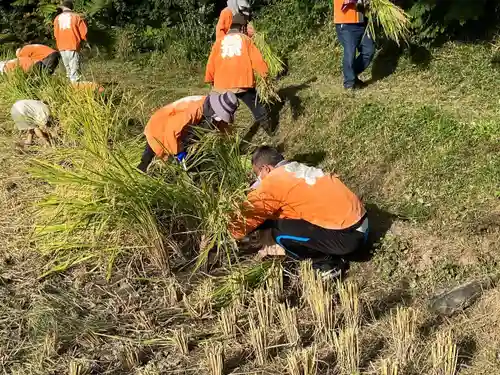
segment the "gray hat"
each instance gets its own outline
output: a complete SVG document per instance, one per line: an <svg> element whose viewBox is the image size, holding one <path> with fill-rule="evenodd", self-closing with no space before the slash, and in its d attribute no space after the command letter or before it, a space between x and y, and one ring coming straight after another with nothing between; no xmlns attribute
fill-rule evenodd
<svg viewBox="0 0 500 375"><path fill-rule="evenodd" d="M234 120L234 115L239 105L238 99L233 92L226 92L222 94L216 93L211 93L209 96L209 102L216 116L218 117L227 123L232 123Z"/></svg>

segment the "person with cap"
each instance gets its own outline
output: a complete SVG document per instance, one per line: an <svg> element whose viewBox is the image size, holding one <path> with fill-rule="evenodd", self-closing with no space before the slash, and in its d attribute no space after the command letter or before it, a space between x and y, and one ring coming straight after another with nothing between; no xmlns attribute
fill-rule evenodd
<svg viewBox="0 0 500 375"><path fill-rule="evenodd" d="M344 257L361 249L367 241L368 229L368 221L366 211L360 199L334 175L325 172L319 169L296 162L288 162L274 147L262 146L256 149L252 156L252 168L258 179L244 204L241 216L233 221L230 230L235 239L239 240L259 229L264 247L259 252L259 256L264 257L268 255L286 255L299 260L312 259L314 268L319 270L326 277L339 275L346 264Z"/></svg>
<svg viewBox="0 0 500 375"><path fill-rule="evenodd" d="M42 143L42 144L46 146L50 145L48 134L44 131L50 120L50 111L47 105L40 101L36 100L20 100L15 102L11 109L11 116L18 130L23 131L27 131L27 137L23 144L28 146L33 144L33 136L36 135Z"/></svg>
<svg viewBox="0 0 500 375"><path fill-rule="evenodd" d="M242 31L246 24L245 18L238 14L233 17L233 23L227 35L216 41L212 48L206 68L205 81L213 86L213 90L217 92L231 91L235 93L237 97L245 103L253 114L254 120L258 123L265 124L268 120L268 113L267 109L259 100L256 89L255 72L265 79L268 73L268 67L260 52L252 40Z"/></svg>
<svg viewBox="0 0 500 375"><path fill-rule="evenodd" d="M187 148L192 141L191 132L193 126L202 126L211 125L220 130L224 130L234 121L234 114L238 107L238 100L233 92L228 92L221 94L213 93L208 96L189 96L176 101L158 110L153 114L145 128L145 133L147 144L141 159L138 169L145 172L155 156L164 160L172 156L179 162L184 163L187 155Z"/></svg>
<svg viewBox="0 0 500 375"><path fill-rule="evenodd" d="M16 51L16 56L19 58L28 58L33 60L35 66L38 66L42 70L46 70L49 74L53 74L59 62L60 56L59 52L47 46L40 44L33 44L29 45L26 45Z"/></svg>
<svg viewBox="0 0 500 375"><path fill-rule="evenodd" d="M375 45L372 38L366 29L366 18L364 14L367 6L369 6L369 0L334 0L334 21L338 38L343 48L343 61L342 61L344 81L344 89L351 90L361 88L366 85L358 76L367 69L373 59L375 52Z"/></svg>
<svg viewBox="0 0 500 375"><path fill-rule="evenodd" d="M233 22L233 16L239 14L245 17L248 23L250 19L250 3L246 0L227 0L227 7L222 10L216 27L216 40L223 38L229 31ZM247 36L252 37L254 32L252 28L247 28Z"/></svg>
<svg viewBox="0 0 500 375"><path fill-rule="evenodd" d="M54 19L54 32L55 40L68 76L71 82L76 82L80 80L80 50L82 42L87 40L87 26L85 22L79 14L73 12L73 0L64 0L60 8L63 11Z"/></svg>

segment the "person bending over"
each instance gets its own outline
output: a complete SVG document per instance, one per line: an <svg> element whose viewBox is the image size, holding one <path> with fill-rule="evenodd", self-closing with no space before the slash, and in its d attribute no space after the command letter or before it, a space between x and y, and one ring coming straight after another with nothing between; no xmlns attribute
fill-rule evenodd
<svg viewBox="0 0 500 375"><path fill-rule="evenodd" d="M260 102L255 87L256 87L255 72L264 78L268 73L268 67L261 54L251 39L243 31L246 25L246 21L243 16L238 14L233 17L233 22L227 35L216 41L212 48L206 69L205 81L213 85L213 90L217 92L226 91L234 92L238 98L244 102L250 109L256 122L264 124L268 121L268 112L264 105Z"/></svg>
<svg viewBox="0 0 500 375"><path fill-rule="evenodd" d="M18 49L16 52L16 56L19 58L28 58L33 60L35 66L39 66L41 70L46 70L49 74L53 74L58 65L60 57L60 53L57 51L47 46L40 44L31 44Z"/></svg>
<svg viewBox="0 0 500 375"><path fill-rule="evenodd" d="M190 128L194 125L201 125L205 120L212 124L219 129L223 129L229 124L233 122L235 112L238 107L238 101L234 93L228 92L221 94L214 93L207 96L191 96L183 98L160 109L153 114L145 128L145 135L147 140L147 144L140 163L138 169L145 172L155 156L159 158L166 159L172 155L181 163L187 155L186 148L189 142Z"/></svg>
<svg viewBox="0 0 500 375"><path fill-rule="evenodd" d="M0 61L0 74L4 74L16 71L16 69L21 69L25 73L29 73L35 64L35 60L25 57L17 58L5 61Z"/></svg>
<svg viewBox="0 0 500 375"><path fill-rule="evenodd" d="M36 100L19 100L11 107L11 116L18 130L23 131L27 131L27 137L24 143L25 147L33 144L33 136L36 135L44 146L50 146L48 134L44 131L50 120L50 111L47 105L40 101Z"/></svg>
<svg viewBox="0 0 500 375"><path fill-rule="evenodd" d="M329 277L338 275L345 263L342 258L357 251L365 244L368 233L368 221L365 208L359 198L335 176L297 162L287 162L275 148L267 146L260 146L252 155L252 169L259 178L248 196L248 201L244 205L241 218L235 220L230 230L235 239L239 240L256 230L263 231L264 247L258 252L261 257L268 255L286 255L299 260L312 259L314 268L319 270Z"/></svg>

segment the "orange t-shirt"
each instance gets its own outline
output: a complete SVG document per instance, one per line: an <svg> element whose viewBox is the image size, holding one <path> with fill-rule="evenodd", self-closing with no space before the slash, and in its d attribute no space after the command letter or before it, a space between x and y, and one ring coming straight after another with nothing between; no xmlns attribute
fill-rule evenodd
<svg viewBox="0 0 500 375"><path fill-rule="evenodd" d="M356 11L356 4L348 4L345 10L342 10L343 4L343 0L334 0L334 23L337 24L361 23L365 21L363 13Z"/></svg>
<svg viewBox="0 0 500 375"><path fill-rule="evenodd" d="M18 57L23 58L31 58L37 62L41 61L56 51L53 49L47 46L39 44L33 44L31 45L27 45L21 48L20 53L19 51Z"/></svg>
<svg viewBox="0 0 500 375"><path fill-rule="evenodd" d="M337 230L348 228L359 222L366 212L361 200L351 191L335 176L325 173L321 170L296 162L292 162L272 170L262 181L259 186L248 195L248 200L243 210L243 219L235 223L231 229L233 236L238 239L242 238L260 225L267 219L301 219L323 228Z"/></svg>
<svg viewBox="0 0 500 375"><path fill-rule="evenodd" d="M230 8L226 7L221 11L220 16L218 22L216 26L216 40L222 39L228 32L232 24L233 16L232 12Z"/></svg>
<svg viewBox="0 0 500 375"><path fill-rule="evenodd" d="M16 59L10 60L5 64L4 70L5 72L9 72L14 70L18 67L20 67L24 72L28 72L36 62L36 61L30 58L25 57L21 57Z"/></svg>
<svg viewBox="0 0 500 375"><path fill-rule="evenodd" d="M205 81L214 85L214 89L219 90L228 90L242 88L246 89L255 87L255 83L254 70L264 78L268 72L268 67L261 54L251 39L244 34L231 32L221 39L217 40L212 48L206 69Z"/></svg>
<svg viewBox="0 0 500 375"><path fill-rule="evenodd" d="M76 13L69 11L64 11L55 18L54 23L54 33L58 51L78 51L82 40L86 40L87 36L87 26L81 16Z"/></svg>
<svg viewBox="0 0 500 375"><path fill-rule="evenodd" d="M182 151L180 143L181 138L186 129L190 125L196 125L200 123L203 117L203 106L206 96L190 96L181 99L160 109L153 114L146 126L144 133L150 146L158 157L163 157L166 153L173 155L177 154Z"/></svg>

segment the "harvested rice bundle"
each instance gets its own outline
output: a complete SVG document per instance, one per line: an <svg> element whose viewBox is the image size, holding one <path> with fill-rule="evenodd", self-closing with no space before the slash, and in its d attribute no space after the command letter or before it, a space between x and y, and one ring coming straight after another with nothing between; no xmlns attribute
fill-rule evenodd
<svg viewBox="0 0 500 375"><path fill-rule="evenodd" d="M269 70L268 77L264 78L257 75L257 90L262 102L268 104L281 100L280 99L276 91L277 91L276 83L273 81L277 76L284 71L284 62L275 54L265 38L265 34L260 32L255 32L252 38L257 48L258 48L267 64Z"/></svg>
<svg viewBox="0 0 500 375"><path fill-rule="evenodd" d="M389 0L370 0L367 12L368 12L368 23L367 30L374 39L376 38L376 29L380 30L384 36L400 45L401 42L408 41L410 24L409 16L403 9L393 3Z"/></svg>

